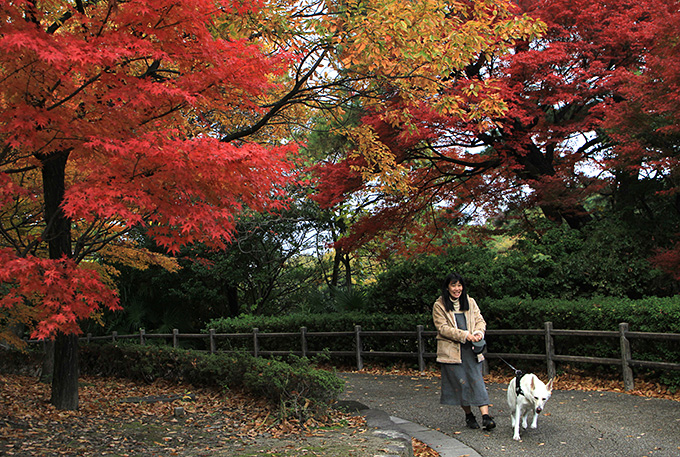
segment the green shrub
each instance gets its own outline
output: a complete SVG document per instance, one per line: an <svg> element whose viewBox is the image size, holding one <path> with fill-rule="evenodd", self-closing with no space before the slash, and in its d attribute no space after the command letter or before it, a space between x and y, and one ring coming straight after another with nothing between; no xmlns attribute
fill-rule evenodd
<svg viewBox="0 0 680 457"><path fill-rule="evenodd" d="M574 300L560 299L535 299L516 297L478 300L489 329L544 329L545 322L552 322L554 329L618 331L619 322L627 322L631 331L670 333L680 333L680 296L662 298L657 297L635 300L624 298L600 297ZM247 333L258 327L261 332L288 332L297 334L287 341L261 338L261 350L275 349L279 350L300 351L299 331L304 325L309 332L350 332L348 337L308 337L309 350L353 351L355 347L353 332L355 325L361 325L362 330L415 331L418 324L428 330L434 330L430 314L355 313L299 314L278 317L246 316L238 318L214 320L209 324L219 333ZM556 354L610 358L620 358L619 336L608 338L591 338L558 335L554 337ZM544 352L545 344L543 335L491 335L487 336L488 352L536 354ZM669 341L633 340L631 346L633 359L653 361L680 361L680 343ZM383 336L364 336L361 343L369 359L371 351L416 352L418 347L414 338ZM680 373L656 370L649 372L670 386L680 386ZM425 351L431 353L437 351L434 336L425 339ZM245 348L252 349L252 339L240 340ZM400 359L381 357L378 361L390 363ZM606 366L597 369L619 370L618 366ZM592 369L593 365L589 364L582 367Z"/></svg>
<svg viewBox="0 0 680 457"><path fill-rule="evenodd" d="M423 325L426 330L434 330L430 314L391 314L351 312L345 313L304 314L300 313L281 316L262 316L244 315L237 318L227 318L211 320L205 332L211 327L218 333L251 333L255 327L262 333L294 333L291 337L270 339L263 336L259 341L261 351L301 351L300 328L305 326L308 332L348 332L348 335L340 337L309 335L307 339L309 351L321 351L328 349L339 351L352 351L354 347L354 327L359 324L363 331L392 331L397 330L414 331L418 325ZM414 351L417 346L415 338L406 339L384 336L363 337L362 343L364 351ZM252 350L252 339L235 339L231 340L218 340L218 350Z"/></svg>
<svg viewBox="0 0 680 457"><path fill-rule="evenodd" d="M267 398L270 402L279 406L279 412L286 416L292 415L303 421L323 411L328 403L337 398L345 383L334 374L326 371L311 369L308 358L293 358L293 363L287 363L279 359L272 359L256 358L253 367L244 374L244 382L248 389L255 394Z"/></svg>
<svg viewBox="0 0 680 457"><path fill-rule="evenodd" d="M330 402L336 399L344 384L334 373L318 369L306 358L294 358L290 364L282 360L257 358L245 353L221 354L208 354L187 350L132 344L117 344L110 343L103 345L93 344L82 346L80 351L81 372L85 374L122 377L140 381L150 382L156 379L163 379L175 382L185 382L195 386L218 387L233 389L241 388L269 400L283 416L294 416L302 420L323 412Z"/></svg>

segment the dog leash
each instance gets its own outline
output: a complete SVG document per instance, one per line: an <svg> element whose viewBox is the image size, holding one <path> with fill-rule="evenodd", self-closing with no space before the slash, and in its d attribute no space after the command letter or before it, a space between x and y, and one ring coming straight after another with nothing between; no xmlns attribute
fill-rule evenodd
<svg viewBox="0 0 680 457"><path fill-rule="evenodd" d="M516 384L516 394L517 396L522 395L524 395L520 385L520 382L525 373L520 370L517 369L500 356L499 358L506 364L515 372Z"/></svg>

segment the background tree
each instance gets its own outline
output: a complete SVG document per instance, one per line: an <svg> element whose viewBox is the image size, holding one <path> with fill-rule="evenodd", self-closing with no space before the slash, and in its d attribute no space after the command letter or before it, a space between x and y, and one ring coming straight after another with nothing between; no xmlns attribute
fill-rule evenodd
<svg viewBox="0 0 680 457"><path fill-rule="evenodd" d="M223 317L236 317L242 313L275 315L291 311L299 306L300 300L318 287L321 276L312 254L316 248L315 210L307 203L296 198L287 209L271 213L242 215L237 225L231 244L223 250L209 249L200 244L186 246L172 256L179 268L169 269L159 265L143 269L138 266L114 265L121 273L115 279L123 308L122 312L108 313L105 319L106 327L95 331L109 333L113 330L126 333L143 328L166 333L173 329L193 333L202 329L209 319ZM161 251L149 238L141 237L140 246L146 246L153 251ZM187 318L187 309L191 309L191 317Z"/></svg>

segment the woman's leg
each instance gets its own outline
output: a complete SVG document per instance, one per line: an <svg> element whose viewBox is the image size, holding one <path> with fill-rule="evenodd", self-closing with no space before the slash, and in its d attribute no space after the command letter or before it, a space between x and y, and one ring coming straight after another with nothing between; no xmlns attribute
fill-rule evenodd
<svg viewBox="0 0 680 457"><path fill-rule="evenodd" d="M482 415L482 427L488 430L494 429L496 425L494 420L493 419L489 414L489 409L488 405L483 405L479 407Z"/></svg>
<svg viewBox="0 0 680 457"><path fill-rule="evenodd" d="M461 406L461 407L465 413L466 417L466 426L472 429L478 429L480 428L478 423L472 411L470 406Z"/></svg>

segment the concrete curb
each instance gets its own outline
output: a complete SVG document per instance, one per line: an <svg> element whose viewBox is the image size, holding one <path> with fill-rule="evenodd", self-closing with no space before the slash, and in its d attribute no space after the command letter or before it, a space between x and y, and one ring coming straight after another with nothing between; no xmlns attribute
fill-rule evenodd
<svg viewBox="0 0 680 457"><path fill-rule="evenodd" d="M482 457L479 453L459 441L440 432L394 416L389 416L385 411L371 409L355 401L352 406L354 410L365 417L368 427L375 429L372 434L386 438L390 444L386 450L390 453L379 457L413 457L413 450L411 442L412 437L426 444L439 453L440 457Z"/></svg>
<svg viewBox="0 0 680 457"><path fill-rule="evenodd" d="M369 409L359 410L359 414L363 415L366 419L367 427L375 429L372 434L386 439L388 443L386 450L387 454L384 454L379 457L413 457L413 449L411 441L411 436L404 432L399 427L386 412L378 410Z"/></svg>
<svg viewBox="0 0 680 457"><path fill-rule="evenodd" d="M335 403L334 408L349 413L361 415L366 419L366 423L369 429L372 429L372 434L386 441L385 454L375 455L371 457L413 457L413 450L410 435L401 430L388 414L384 411L372 409L362 403L352 400L341 400Z"/></svg>
<svg viewBox="0 0 680 457"><path fill-rule="evenodd" d="M479 453L455 439L443 433L404 419L389 415L384 411L373 409L359 402L353 401L340 401L336 403L336 408L349 412L357 413L365 417L367 426L374 429L373 434L386 438L389 443L386 451L390 453L375 457L413 457L413 450L411 442L412 437L426 444L439 453L441 457L482 457Z"/></svg>
<svg viewBox="0 0 680 457"><path fill-rule="evenodd" d="M390 419L402 432L426 444L439 453L440 457L482 457L475 450L465 445L459 441L440 432L397 417L391 416Z"/></svg>

